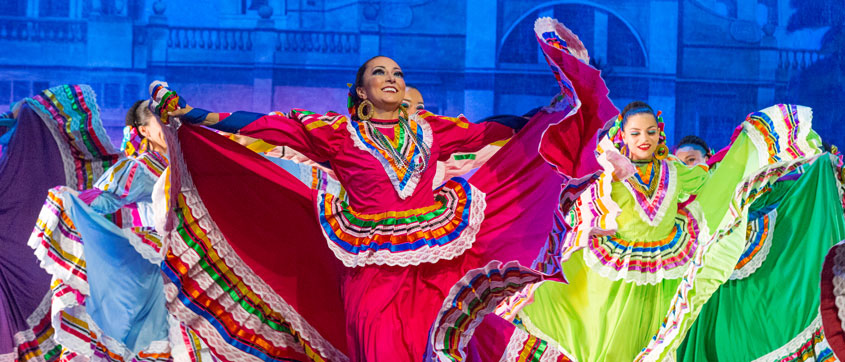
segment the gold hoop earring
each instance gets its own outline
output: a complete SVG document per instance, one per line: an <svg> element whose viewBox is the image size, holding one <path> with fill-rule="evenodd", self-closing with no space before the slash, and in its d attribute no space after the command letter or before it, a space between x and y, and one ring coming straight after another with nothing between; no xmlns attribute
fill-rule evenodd
<svg viewBox="0 0 845 362"><path fill-rule="evenodd" d="M372 118L374 111L374 107L371 101L365 99L361 101L357 108L357 115L359 120L366 121L370 120ZM365 107L367 109L365 112Z"/></svg>
<svg viewBox="0 0 845 362"><path fill-rule="evenodd" d="M658 160L662 160L666 158L667 157L669 153L669 149L666 145L661 143L658 146L654 153L654 158Z"/></svg>

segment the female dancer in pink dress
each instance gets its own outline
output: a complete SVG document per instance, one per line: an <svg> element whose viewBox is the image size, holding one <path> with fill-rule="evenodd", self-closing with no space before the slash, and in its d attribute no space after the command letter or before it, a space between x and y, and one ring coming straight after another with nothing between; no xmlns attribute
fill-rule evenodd
<svg viewBox="0 0 845 362"><path fill-rule="evenodd" d="M492 123L477 126L463 117L449 118L422 111L409 115L399 107L405 87L400 67L388 57L374 57L361 67L351 90L352 117L295 110L284 116L243 112L215 113L183 106L175 93L154 83L152 90L156 113L164 120L177 115L178 132L169 131L171 174L167 186L170 213L166 227L164 271L170 282L165 288L171 313L195 330L221 358L232 360L288 360L410 361L430 357L462 356L474 329L502 297L526 284L548 277L526 267L545 254L543 249L562 190L568 199L601 170L593 154L596 132L604 122L619 113L606 98L607 90L597 71L585 63L585 49L570 31L553 23L538 21L538 40L552 45L543 49L561 86L561 93L515 135L510 127ZM201 123L220 130L261 139L272 144L290 146L316 162L328 162L348 193L348 203L328 193L312 190L261 156L210 131L186 123ZM512 137L511 141L474 174L472 182L456 177L433 191L434 163L456 152L474 152L492 142ZM567 141L541 155L540 141L544 136Z"/></svg>

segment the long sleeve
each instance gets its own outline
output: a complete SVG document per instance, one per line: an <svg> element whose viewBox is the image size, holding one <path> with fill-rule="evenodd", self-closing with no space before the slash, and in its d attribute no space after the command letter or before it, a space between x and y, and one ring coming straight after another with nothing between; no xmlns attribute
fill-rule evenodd
<svg viewBox="0 0 845 362"><path fill-rule="evenodd" d="M315 161L320 162L329 161L339 148L344 138L340 128L345 126L348 120L345 116L330 112L325 115L299 110L292 110L288 116L277 112L269 115L248 112L220 113L220 122L210 127L227 132L234 133L259 139L274 145L291 147Z"/></svg>
<svg viewBox="0 0 845 362"><path fill-rule="evenodd" d="M151 201L153 187L158 178L149 168L136 159L127 158L121 160L103 174L94 185L95 189L87 190L80 194L80 198L87 202L97 213L108 214L115 212L125 205L141 201Z"/></svg>
<svg viewBox="0 0 845 362"><path fill-rule="evenodd" d="M709 168L705 164L700 164L692 166L688 166L678 161L670 161L675 163L678 180L678 188L680 193L688 195L696 195L710 177Z"/></svg>
<svg viewBox="0 0 845 362"><path fill-rule="evenodd" d="M437 116L429 112L419 113L429 123L435 136L435 140L438 144L440 148L439 160L443 161L448 160L450 155L459 152L475 152L492 143L510 138L514 135L513 129L505 125L493 122L486 122L482 124L476 124L469 122L464 116L452 117Z"/></svg>

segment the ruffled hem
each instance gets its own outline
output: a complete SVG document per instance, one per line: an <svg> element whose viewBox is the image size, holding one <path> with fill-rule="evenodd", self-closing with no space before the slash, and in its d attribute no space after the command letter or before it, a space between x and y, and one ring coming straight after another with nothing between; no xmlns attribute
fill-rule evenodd
<svg viewBox="0 0 845 362"><path fill-rule="evenodd" d="M543 275L532 269L521 266L518 262L512 261L504 264L498 261L491 261L484 267L470 270L452 287L441 308L429 334L428 350L435 356L442 360L466 360L466 347L470 340L476 327L481 323L485 316L493 312L499 303L525 287L543 280Z"/></svg>
<svg viewBox="0 0 845 362"><path fill-rule="evenodd" d="M66 178L65 183L68 187L79 190L90 189L99 176L119 159L120 154L111 143L103 128L93 89L87 85L61 85L45 90L40 94L26 100L27 104L34 109L50 131L57 145L65 145L69 147L58 147L63 162Z"/></svg>
<svg viewBox="0 0 845 362"><path fill-rule="evenodd" d="M165 237L167 255L163 270L165 274L165 293L169 310L175 318L197 332L214 352L223 359L240 361L272 359L293 353L297 356L319 357L327 360L346 361L347 357L322 336L237 255L212 219L198 194L181 155L175 155L170 167L176 167L182 187L177 200L173 200L176 221L172 223L175 227ZM227 290L247 290L254 300L249 301L250 307L256 310L254 314L246 310L229 296ZM211 262L217 271L222 267L225 278L219 280L230 283L224 288L206 269L209 256L205 253L216 255L215 261ZM249 330L251 338L261 343L253 343L235 338L240 330ZM192 300L202 299L207 303L202 311ZM208 318L207 310L214 310L214 317ZM190 289L188 298L184 289ZM274 329L268 323L275 325L278 329ZM259 348L263 345L271 348Z"/></svg>
<svg viewBox="0 0 845 362"><path fill-rule="evenodd" d="M568 256L589 244L589 239L594 235L612 235L619 228L616 219L622 210L611 197L612 183L612 175L616 168L609 160L610 153L616 152L616 156L622 157L615 148L609 138L603 137L597 146L598 160L604 171L595 182L581 194L572 210L565 215L566 224L572 229L563 239L563 249L568 251Z"/></svg>
<svg viewBox="0 0 845 362"><path fill-rule="evenodd" d="M700 209L695 203L685 209L678 210L675 222L674 232L664 239L655 241L628 241L612 236L592 236L586 249L583 253L585 264L599 275L610 280L622 280L640 285L648 284L655 285L666 279L680 279L688 269L690 260L696 255L698 249L699 235L710 235Z"/></svg>
<svg viewBox="0 0 845 362"><path fill-rule="evenodd" d="M777 208L770 212L750 222L748 226L746 238L746 247L736 267L729 280L737 280L746 278L752 275L756 270L760 268L770 252L774 230L777 218Z"/></svg>
<svg viewBox="0 0 845 362"><path fill-rule="evenodd" d="M330 194L321 193L317 207L320 222L329 246L337 258L348 267L371 265L407 266L453 259L472 247L485 216L484 212L486 205L485 194L462 178L456 178L449 181L437 191L435 196L436 204L430 207L403 212L391 212L371 215L357 213L349 208L342 200Z"/></svg>
<svg viewBox="0 0 845 362"><path fill-rule="evenodd" d="M155 265L159 265L164 261L164 257L162 253L163 245L161 236L157 233L153 227L131 227L133 228L122 228L124 236L135 250L137 252L146 260Z"/></svg>
<svg viewBox="0 0 845 362"><path fill-rule="evenodd" d="M635 360L640 361L659 361L679 345L685 333L701 309L702 305L691 303L689 299L690 292L697 288L696 276L706 265L712 247L725 237L744 220L745 214L741 209L747 208L759 194L757 191L766 185L793 171L804 164L811 162L816 158L811 158L782 162L764 167L746 178L740 183L735 192L731 206L721 224L713 233L705 232L703 227L701 235L714 235L703 242L699 238L699 249L693 258L690 266L682 278L677 292L670 303L670 308L659 330ZM698 201L693 201L688 208L696 205ZM734 208L734 205L740 205L740 210Z"/></svg>
<svg viewBox="0 0 845 362"><path fill-rule="evenodd" d="M840 360L845 358L845 239L831 248L826 256L822 267L820 293L820 312L823 328L826 334L830 346L833 352Z"/></svg>
<svg viewBox="0 0 845 362"><path fill-rule="evenodd" d="M83 245L72 221L67 213L65 206L69 196L69 189L61 186L48 190L48 195L36 222L36 226L27 244L33 249L41 267L56 279L62 280L64 284L88 296L89 292Z"/></svg>
<svg viewBox="0 0 845 362"><path fill-rule="evenodd" d="M521 329L516 328L513 332L500 362L518 362L525 361L524 356L532 356L531 361L546 362L577 362L577 360L571 357L565 352L561 350L556 346Z"/></svg>
<svg viewBox="0 0 845 362"><path fill-rule="evenodd" d="M819 315L811 322L809 326L802 331L791 340L779 348L765 355L754 360L754 362L776 362L799 361L819 361L817 362L836 360L828 343L822 328L821 316Z"/></svg>
<svg viewBox="0 0 845 362"><path fill-rule="evenodd" d="M65 205L71 196L67 188L58 187L48 191L47 201L42 209L28 244L34 249L41 266L52 276L51 301L46 305L47 311L51 310L52 328L55 332L54 339L67 349L83 356L97 360L97 356L109 361L121 361L144 355L147 360L170 360L169 346L165 349L156 346L165 342L153 342L149 349L135 355L120 342L104 335L92 320L85 310L84 300L90 293L87 275L83 244L68 213ZM131 229L123 229L124 235L134 244L142 244L141 236L134 234Z"/></svg>
<svg viewBox="0 0 845 362"><path fill-rule="evenodd" d="M18 332L12 337L15 344L15 351L4 355L0 357L0 361L18 361L23 362L34 361L55 361L62 356L62 346L57 343L52 337L54 331L50 323L50 317L51 295L53 294L48 292L34 312L28 316L26 322L29 328L23 331ZM67 360L72 361L80 360L70 355L66 355Z"/></svg>

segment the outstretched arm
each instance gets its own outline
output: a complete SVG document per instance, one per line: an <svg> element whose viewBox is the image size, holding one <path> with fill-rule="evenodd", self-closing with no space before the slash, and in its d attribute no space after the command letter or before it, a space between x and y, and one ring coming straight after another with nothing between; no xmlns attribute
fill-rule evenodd
<svg viewBox="0 0 845 362"><path fill-rule="evenodd" d="M336 130L338 125L346 121L345 117L335 114L321 115L309 112L299 111L294 111L289 115L275 113L270 115L250 112L218 113L210 112L197 108L186 106L184 108L169 112L169 116L179 116L182 120L197 124L202 124L221 131L257 138L271 144L281 146L288 146L304 154L309 158L318 162L329 161L339 144L340 137Z"/></svg>

